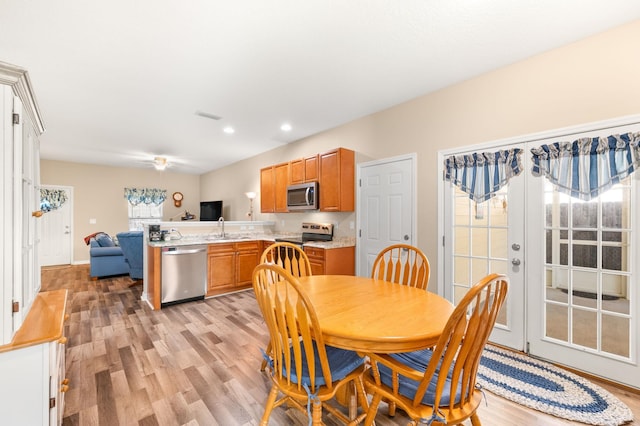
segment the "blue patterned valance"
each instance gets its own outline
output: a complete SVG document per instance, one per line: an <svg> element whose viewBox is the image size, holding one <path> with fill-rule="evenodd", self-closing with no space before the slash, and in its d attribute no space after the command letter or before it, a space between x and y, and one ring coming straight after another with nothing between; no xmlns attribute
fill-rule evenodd
<svg viewBox="0 0 640 426"><path fill-rule="evenodd" d="M445 179L457 186L473 200L479 203L493 198L498 191L508 183L509 179L520 174L522 170L521 158L522 150L518 148L507 150L502 150L492 153L479 153L451 156L445 159Z"/></svg>
<svg viewBox="0 0 640 426"><path fill-rule="evenodd" d="M597 197L617 183L634 172L640 164L640 133L628 133L620 135L613 135L605 137L583 138L570 142L558 142L531 149L533 156L532 175L537 176L544 176L555 186L558 191L579 199L587 201Z"/></svg>
<svg viewBox="0 0 640 426"><path fill-rule="evenodd" d="M59 208L69 199L65 190L57 189L40 189L40 210L44 212L48 212Z"/></svg>
<svg viewBox="0 0 640 426"><path fill-rule="evenodd" d="M166 197L166 190L153 188L124 188L124 198L128 200L129 203L133 205L137 205L141 203L147 204L151 204L160 205L165 201Z"/></svg>

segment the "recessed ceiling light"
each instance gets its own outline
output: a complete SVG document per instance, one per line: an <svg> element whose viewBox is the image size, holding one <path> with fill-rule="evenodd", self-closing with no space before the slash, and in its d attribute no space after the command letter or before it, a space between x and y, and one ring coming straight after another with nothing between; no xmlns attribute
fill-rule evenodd
<svg viewBox="0 0 640 426"><path fill-rule="evenodd" d="M235 132L234 128L230 126L227 126L223 128L223 131L228 134L233 134Z"/></svg>
<svg viewBox="0 0 640 426"><path fill-rule="evenodd" d="M283 131L287 132L292 130L292 126L288 123L283 123L280 128Z"/></svg>

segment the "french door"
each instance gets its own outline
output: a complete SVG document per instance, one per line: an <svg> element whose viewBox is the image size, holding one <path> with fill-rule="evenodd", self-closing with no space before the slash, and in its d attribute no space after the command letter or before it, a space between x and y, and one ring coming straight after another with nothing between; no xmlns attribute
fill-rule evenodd
<svg viewBox="0 0 640 426"><path fill-rule="evenodd" d="M457 304L472 285L490 273L506 274L510 279L510 286L506 301L499 315L491 338L493 342L519 350L523 350L525 345L524 324L525 309L524 284L524 258L525 254L524 233L524 219L525 181L521 175L510 180L507 186L503 187L494 198L483 203L477 203L469 199L469 196L456 187L447 183L444 188L444 217L445 221L444 256L450 263L445 263L444 282L449 284L444 287L445 297Z"/></svg>
<svg viewBox="0 0 640 426"><path fill-rule="evenodd" d="M640 131L640 124L599 124L501 143L476 147L468 152L487 152L518 147L523 149L523 172L513 179L491 200L478 204L448 182L443 182L442 195L443 206L441 222L444 236L441 267L444 294L455 303L480 278L490 272L506 273L510 279L508 298L490 338L492 342L528 352L532 355L635 387L640 388L638 305L640 301L638 276L640 235L640 173L636 172L595 199L585 202L560 193L544 177L534 177L531 173L530 148L559 141L572 141L582 137L592 137ZM443 155L468 153L462 151Z"/></svg>

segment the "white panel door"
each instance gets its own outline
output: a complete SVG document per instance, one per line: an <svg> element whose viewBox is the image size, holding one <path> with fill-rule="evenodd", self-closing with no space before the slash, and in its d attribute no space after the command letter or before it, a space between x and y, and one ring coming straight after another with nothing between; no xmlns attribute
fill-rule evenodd
<svg viewBox="0 0 640 426"><path fill-rule="evenodd" d="M415 201L415 156L405 156L359 164L358 169L359 180L358 195L358 222L359 226L357 250L357 276L370 276L373 263L378 253L387 246L400 243L415 245L416 241L415 235L416 227L414 219Z"/></svg>
<svg viewBox="0 0 640 426"><path fill-rule="evenodd" d="M42 188L63 190L66 191L68 199L60 208L45 213L40 219L40 233L39 256L41 266L60 265L71 264L72 230L72 220L73 192L71 187L51 186L43 186Z"/></svg>

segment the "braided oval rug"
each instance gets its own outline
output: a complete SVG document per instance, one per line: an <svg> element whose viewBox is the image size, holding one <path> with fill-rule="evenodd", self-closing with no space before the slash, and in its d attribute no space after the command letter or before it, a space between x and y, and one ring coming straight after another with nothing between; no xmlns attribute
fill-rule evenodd
<svg viewBox="0 0 640 426"><path fill-rule="evenodd" d="M478 371L477 382L482 388L514 402L561 418L593 425L620 425L633 419L633 413L624 403L604 389L579 376L542 361L537 360L522 354L503 350L492 346L486 346Z"/></svg>

